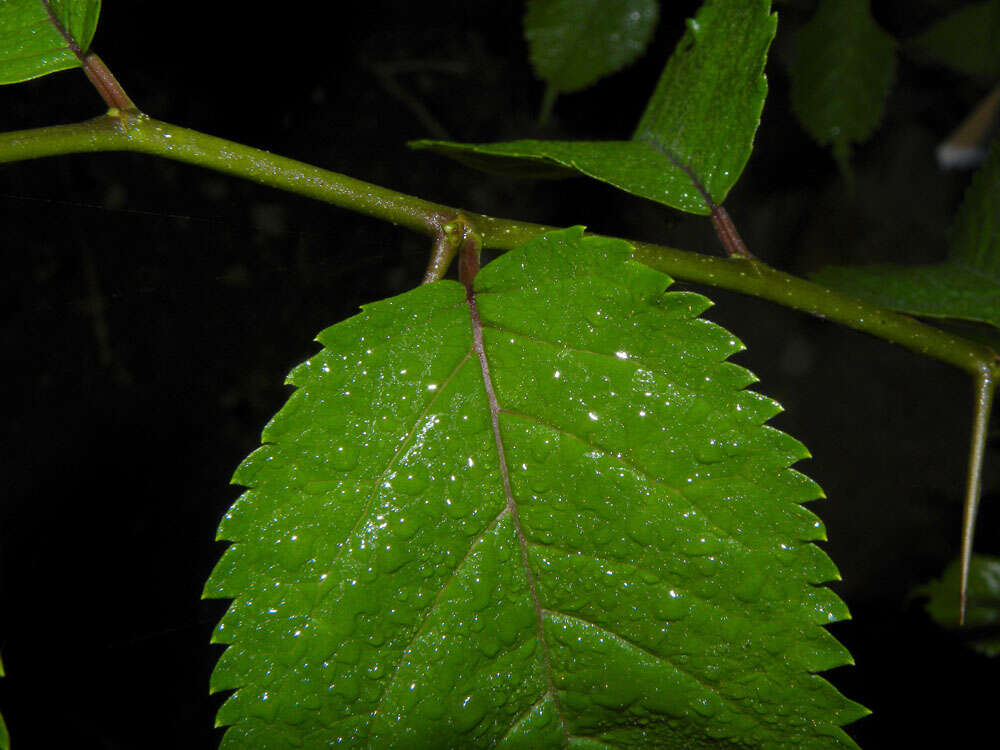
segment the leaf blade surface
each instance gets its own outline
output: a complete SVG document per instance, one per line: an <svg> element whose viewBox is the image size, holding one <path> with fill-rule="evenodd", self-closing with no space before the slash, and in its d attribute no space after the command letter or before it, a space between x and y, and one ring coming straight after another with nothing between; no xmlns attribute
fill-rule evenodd
<svg viewBox="0 0 1000 750"><path fill-rule="evenodd" d="M687 30L667 64L632 139L670 153L670 159L681 163L697 177L717 204L721 204L743 170L749 157L767 93L767 83L763 72L770 44L776 31L777 15L770 12L768 0L737 0L733 2L706 2L689 22Z"/></svg>
<svg viewBox="0 0 1000 750"><path fill-rule="evenodd" d="M652 35L658 14L658 4L652 0L529 0L524 20L525 36L529 44L530 59L537 75L557 92L572 92L588 87L598 80L627 66L642 54Z"/></svg>
<svg viewBox="0 0 1000 750"><path fill-rule="evenodd" d="M52 73L80 66L80 60L63 32L70 37L81 52L86 52L96 29L101 4L100 0L9 0L0 4L0 84L18 83Z"/></svg>
<svg viewBox="0 0 1000 750"><path fill-rule="evenodd" d="M213 676L213 690L236 689L219 714L229 747L335 740L354 746L642 747L699 744L723 736L752 744L852 744L839 726L865 713L813 673L850 661L847 653L819 626L848 616L844 605L820 583L836 578L836 569L812 541L824 537L820 523L800 505L821 495L815 484L788 467L806 453L798 442L761 424L779 409L772 401L744 389L754 378L725 359L742 346L728 332L697 317L709 303L697 294L662 294L670 279L628 260L629 247L621 241L584 237L579 229L550 233L484 267L470 299L461 285L442 281L377 304L320 335L324 349L289 378L298 389L264 432L264 445L244 463L234 479L250 487L220 525L220 537L233 541L205 588L208 596L236 598L213 639L229 645ZM778 728L762 721L756 708L789 705L794 718Z"/></svg>
<svg viewBox="0 0 1000 750"><path fill-rule="evenodd" d="M843 166L848 162L851 144L866 141L881 121L884 103L895 72L895 43L892 37L880 28L871 16L868 0L823 0L813 17L796 35L794 59L789 69L793 110L802 125L818 143L832 145L835 154Z"/></svg>

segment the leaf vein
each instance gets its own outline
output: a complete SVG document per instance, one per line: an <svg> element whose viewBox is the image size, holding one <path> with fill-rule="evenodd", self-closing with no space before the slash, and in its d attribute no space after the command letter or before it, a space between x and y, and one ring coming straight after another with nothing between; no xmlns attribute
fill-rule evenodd
<svg viewBox="0 0 1000 750"><path fill-rule="evenodd" d="M529 542L530 547L540 550L548 550L558 552L572 558L579 557L586 557L596 562L609 566L627 566L639 571L647 572L658 577L663 577L660 572L634 562L623 562L601 557L590 552L585 552L581 550L563 548L557 545L537 542ZM671 584L671 588L681 591L704 605L725 615L731 614L731 610L726 609L715 602L682 585L676 584Z"/></svg>
<svg viewBox="0 0 1000 750"><path fill-rule="evenodd" d="M687 496L683 490L672 486L653 475L647 470L627 458L622 454L612 451L568 430L552 424L536 416L508 409L502 409L503 412L513 417L532 422L540 426L574 439L593 450L620 462L626 467L643 476L647 481L681 497L695 510L699 512L709 526L721 534L723 538L728 539L747 552L756 551L730 531L718 525L705 510Z"/></svg>
<svg viewBox="0 0 1000 750"><path fill-rule="evenodd" d="M515 718L508 729L504 734L496 743L498 745L505 741L510 734L529 717L532 712L546 700L551 696L547 691L524 711Z"/></svg>
<svg viewBox="0 0 1000 750"><path fill-rule="evenodd" d="M517 331L505 326L494 324L484 323L483 327L498 331L505 332L524 339L564 351L591 355L602 358L609 359L621 364L632 364L638 368L644 368L655 372L659 369L631 356L626 360L622 360L616 355L562 344L539 338ZM665 333L663 338L673 338Z"/></svg>
<svg viewBox="0 0 1000 750"><path fill-rule="evenodd" d="M569 746L569 732L555 685L541 606L535 576L530 564L528 549L528 541L521 524L519 510L512 490L502 434L499 421L500 407L492 382L491 370L486 353L483 334L483 327L471 278L466 284L466 297L473 336L473 347L480 362L484 389L487 397L492 427L497 449L497 456L508 508L516 533L521 551L522 564L536 617L537 635L549 693L552 697L564 738L564 745Z"/></svg>
<svg viewBox="0 0 1000 750"><path fill-rule="evenodd" d="M660 656L641 645L607 627L578 616L555 610L545 609L545 613L554 618L563 618L575 621L587 626L590 626L618 640L623 644L657 661L668 665L678 672L690 678L706 690L717 695L720 699L733 708L736 713L748 715L739 704L725 697L716 686L710 684L694 673L679 666L667 657Z"/></svg>

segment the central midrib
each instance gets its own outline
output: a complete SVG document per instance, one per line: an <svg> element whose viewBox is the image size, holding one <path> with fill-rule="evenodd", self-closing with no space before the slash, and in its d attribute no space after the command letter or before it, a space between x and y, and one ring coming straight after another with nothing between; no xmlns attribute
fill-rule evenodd
<svg viewBox="0 0 1000 750"><path fill-rule="evenodd" d="M479 359L498 457L507 510L513 523L520 547L522 561L536 617L537 634L546 678L548 692L555 706L564 738L568 747L570 737L552 675L552 666L544 630L543 609L539 599L535 577L529 563L528 542L521 525L518 507L513 495L499 422L499 406L483 341L483 327L472 282L466 284L466 302L469 310L473 340L473 349Z"/></svg>

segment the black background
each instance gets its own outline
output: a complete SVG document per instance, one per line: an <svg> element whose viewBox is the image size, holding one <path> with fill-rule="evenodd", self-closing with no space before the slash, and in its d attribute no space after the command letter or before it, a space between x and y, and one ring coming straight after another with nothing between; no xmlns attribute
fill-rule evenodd
<svg viewBox="0 0 1000 750"><path fill-rule="evenodd" d="M257 444L261 427L287 397L284 374L315 351L314 335L364 304L418 284L429 247L426 239L361 216L188 166L135 154L78 155L0 167L0 215L3 225L0 344L4 359L0 523L0 648L8 676L0 682L0 704L17 748L214 747L222 734L212 726L221 697L207 695L208 677L220 650L207 640L226 603L200 601L201 587L224 546L213 542L215 526L240 491L227 483L234 468ZM445 135L468 142L527 137L628 138L694 3L668 4L651 49L642 62L582 93L564 96L544 130L534 123L543 87L532 76L521 34L521 3L406 3L370 0L346 11L335 4L287 3L251 12L247 3L139 2L108 3L93 44L142 110L155 117L266 149L422 197L479 212L559 225L586 224L595 231L719 253L709 224L586 180L533 183L487 176L404 146L408 139ZM758 388L787 407L773 423L808 444L815 458L799 466L822 485L830 499L812 506L829 527L826 548L845 578L835 586L856 618L832 628L858 662L827 675L844 692L876 712L849 729L864 747L920 746L992 732L998 667L930 623L909 591L941 570L957 552L972 389L964 374L877 340L761 301L701 288L717 303L707 315L732 329L749 347L735 359L762 378ZM768 72L771 89L753 157L726 204L752 250L772 265L803 275L831 262L940 260L968 174L938 171L932 151L986 90L986 84L903 57L881 129L855 153L856 184L848 190L829 154L804 135L789 111L787 65L789 34L809 16L811 2L784 3ZM70 71L0 91L0 130L12 130L87 119L104 109L80 72ZM876 17L898 39L912 35L954 4L921 0L875 4ZM1000 553L997 521L998 455L989 453L978 550ZM377 73L388 65L402 96Z"/></svg>

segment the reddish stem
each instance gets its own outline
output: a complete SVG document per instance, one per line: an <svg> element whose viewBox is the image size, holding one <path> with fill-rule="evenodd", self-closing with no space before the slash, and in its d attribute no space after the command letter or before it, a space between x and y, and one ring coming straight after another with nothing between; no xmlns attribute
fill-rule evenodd
<svg viewBox="0 0 1000 750"><path fill-rule="evenodd" d="M473 282L480 268L480 255L482 247L481 236L467 228L459 253L459 278L462 284L466 287L467 295L471 296L473 292Z"/></svg>
<svg viewBox="0 0 1000 750"><path fill-rule="evenodd" d="M41 0L50 22L63 38L71 52L77 57L85 74L98 92L109 108L121 110L135 110L136 107L121 85L100 58L93 52L84 53L76 41L55 15L48 0Z"/></svg>
<svg viewBox="0 0 1000 750"><path fill-rule="evenodd" d="M109 107L121 110L133 110L138 109L115 77L96 53L90 52L85 55L82 60L82 66L85 74L100 94Z"/></svg>
<svg viewBox="0 0 1000 750"><path fill-rule="evenodd" d="M690 166L682 161L672 152L654 139L646 139L646 143L654 147L667 159L686 174L697 191L701 194L706 205L710 211L713 225L720 240L729 257L739 257L750 260L757 260L755 256L747 249L732 220L725 209L715 203L705 185Z"/></svg>
<svg viewBox="0 0 1000 750"><path fill-rule="evenodd" d="M727 211L721 206L711 203L711 217L715 230L727 253L731 257L740 257L750 260L756 260L756 258L746 247Z"/></svg>

